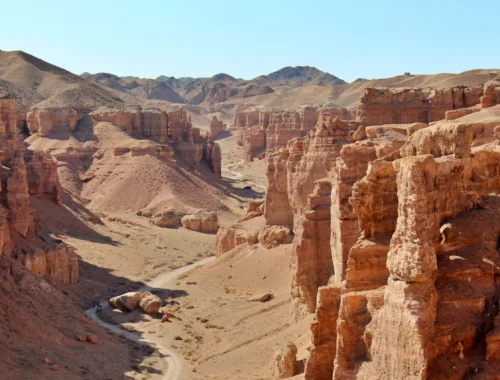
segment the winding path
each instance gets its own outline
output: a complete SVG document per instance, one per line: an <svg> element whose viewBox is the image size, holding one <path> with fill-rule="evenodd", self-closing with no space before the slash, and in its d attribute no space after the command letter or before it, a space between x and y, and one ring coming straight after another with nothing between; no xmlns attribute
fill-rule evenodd
<svg viewBox="0 0 500 380"><path fill-rule="evenodd" d="M166 365L166 370L163 375L162 379L167 380L180 380L187 367L186 363L182 356L170 348L160 345L154 341L149 339L143 338L133 333L124 330L119 327L105 322L98 317L95 308L88 308L85 312L88 316L100 325L116 334L123 336L130 340L151 346L157 349L163 357ZM137 291L149 291L154 288L160 288L164 287L170 282L174 280L181 275L193 269L203 265L215 259L215 257L208 257L193 264L179 268L171 272L161 274ZM110 308L106 299L103 303L103 309Z"/></svg>

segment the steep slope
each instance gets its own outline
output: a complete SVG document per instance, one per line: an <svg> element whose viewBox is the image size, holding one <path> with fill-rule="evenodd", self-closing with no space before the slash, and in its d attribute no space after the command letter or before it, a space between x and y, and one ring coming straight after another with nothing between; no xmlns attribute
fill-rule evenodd
<svg viewBox="0 0 500 380"><path fill-rule="evenodd" d="M36 104L40 107L49 106L69 106L77 108L93 108L101 106L118 107L124 102L101 87L63 69L21 51L0 51L0 78L13 84L19 89L18 93L20 104L32 105ZM34 92L39 96L34 96ZM0 84L3 88L3 83Z"/></svg>

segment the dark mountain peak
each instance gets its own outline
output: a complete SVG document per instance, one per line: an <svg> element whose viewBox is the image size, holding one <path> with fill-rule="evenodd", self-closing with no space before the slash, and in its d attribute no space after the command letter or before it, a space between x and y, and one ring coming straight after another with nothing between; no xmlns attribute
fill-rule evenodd
<svg viewBox="0 0 500 380"><path fill-rule="evenodd" d="M212 80L210 81L219 82L223 82L228 81L233 82L237 81L237 79L228 74L222 73L218 73L220 74L216 74L210 78Z"/></svg>
<svg viewBox="0 0 500 380"><path fill-rule="evenodd" d="M311 66L297 66L295 67L287 66L269 74L260 76L251 81L261 84L270 83L295 85L308 84L313 84L323 86L334 84L339 85L346 84L346 82L335 76Z"/></svg>

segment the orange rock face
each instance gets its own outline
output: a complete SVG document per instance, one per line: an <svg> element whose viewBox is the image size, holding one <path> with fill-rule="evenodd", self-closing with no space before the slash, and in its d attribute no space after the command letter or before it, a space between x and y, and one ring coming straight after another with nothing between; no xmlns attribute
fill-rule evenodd
<svg viewBox="0 0 500 380"><path fill-rule="evenodd" d="M211 136L215 138L218 134L225 130L226 130L226 126L222 121L218 120L217 116L213 116L210 126L210 132Z"/></svg>
<svg viewBox="0 0 500 380"><path fill-rule="evenodd" d="M190 117L185 110L180 110L169 112L157 110L142 110L138 108L125 111L117 110L98 110L91 113L91 117L98 122L108 122L119 127L132 136L139 139L149 139L162 144L168 144L166 151L173 150L176 157L194 168L198 168L202 161L206 161L214 174L220 178L221 174L221 154L219 145L213 142L212 135L204 137L200 135L200 130L192 126Z"/></svg>
<svg viewBox="0 0 500 380"><path fill-rule="evenodd" d="M500 259L498 248L500 197L500 152L495 130L500 123L500 110L495 107L479 118L439 122L430 127L412 126L384 126L368 131L366 139L344 145L335 166L328 176L332 178L331 225L331 250L334 272L326 287L319 288L314 321L311 327L313 335L311 354L305 369L305 379L413 379L462 378L479 366L487 373L498 375L497 367L488 365L498 359L498 324L494 321L498 311L494 269ZM487 348L481 363L471 362L482 344ZM296 255L318 257L315 248ZM309 282L319 277L308 274ZM343 227L351 222L356 222L357 226Z"/></svg>
<svg viewBox="0 0 500 380"><path fill-rule="evenodd" d="M247 110L238 109L236 113L233 125L234 127L243 129L240 145L243 146L245 161L251 161L264 151L268 154L281 147L286 146L287 142L296 137L304 136L319 122L325 124L338 117L348 120L352 117L351 113L345 109L323 109L319 107L305 106L295 110L285 110L281 109L271 110L245 109Z"/></svg>
<svg viewBox="0 0 500 380"><path fill-rule="evenodd" d="M42 109L34 108L28 111L26 118L27 127L31 134L37 133L43 137L49 135L54 132L70 132L74 131L81 117L76 110L68 107L58 108L44 108Z"/></svg>
<svg viewBox="0 0 500 380"><path fill-rule="evenodd" d="M378 88L367 88L364 94L361 98L356 113L356 119L367 126L374 125L388 124L411 123L419 122L428 123L445 119L445 115L447 111L470 107L479 104L483 91L482 87L473 88L463 87L456 87L444 90L440 89L405 88L400 89Z"/></svg>
<svg viewBox="0 0 500 380"><path fill-rule="evenodd" d="M78 267L78 257L70 247L47 239L41 240L38 236L33 210L30 203L30 197L34 196L60 203L61 191L61 186L57 175L56 164L50 157L42 153L27 151L18 132L16 111L17 100L6 98L0 100L0 158L2 165L0 169L1 184L0 191L2 201L0 205L0 254L12 256L22 261L28 269L41 277L64 283L73 283L77 281L79 276Z"/></svg>

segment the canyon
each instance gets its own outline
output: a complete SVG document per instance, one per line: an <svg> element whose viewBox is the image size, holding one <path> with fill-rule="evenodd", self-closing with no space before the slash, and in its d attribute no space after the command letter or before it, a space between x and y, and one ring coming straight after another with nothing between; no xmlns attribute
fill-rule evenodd
<svg viewBox="0 0 500 380"><path fill-rule="evenodd" d="M222 73L209 78L158 77L150 80L104 73L75 75L23 52L0 52L0 201L0 324L5 341L0 345L0 365L9 379L96 378L255 379L493 379L500 376L500 319L498 299L500 180L500 70L481 70L474 74L406 75L385 79L385 86L366 80L349 83L312 67L290 67L246 81ZM300 94L314 92L307 103Z"/></svg>

